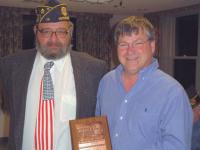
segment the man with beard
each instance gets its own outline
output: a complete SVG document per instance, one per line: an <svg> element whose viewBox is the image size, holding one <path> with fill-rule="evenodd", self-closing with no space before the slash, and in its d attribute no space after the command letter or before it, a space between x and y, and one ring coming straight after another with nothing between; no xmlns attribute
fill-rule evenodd
<svg viewBox="0 0 200 150"><path fill-rule="evenodd" d="M2 58L0 62L0 75L2 83L4 102L8 105L10 116L10 131L8 145L9 150L61 150L71 150L71 145L69 129L69 120L86 117L94 116L96 101L96 94L99 81L103 74L106 72L107 68L105 63L90 56L89 55L72 51L70 45L73 29L73 25L69 20L67 9L67 6L55 1L49 1L46 5L36 8L37 20L34 29L36 40L36 49L18 52L19 53Z"/></svg>

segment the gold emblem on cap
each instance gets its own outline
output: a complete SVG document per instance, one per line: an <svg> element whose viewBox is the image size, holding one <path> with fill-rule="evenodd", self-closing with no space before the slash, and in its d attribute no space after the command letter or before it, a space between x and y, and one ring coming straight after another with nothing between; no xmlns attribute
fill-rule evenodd
<svg viewBox="0 0 200 150"><path fill-rule="evenodd" d="M67 11L66 7L61 7L61 12L63 16L67 16Z"/></svg>
<svg viewBox="0 0 200 150"><path fill-rule="evenodd" d="M44 14L45 10L42 8L41 10L41 14Z"/></svg>

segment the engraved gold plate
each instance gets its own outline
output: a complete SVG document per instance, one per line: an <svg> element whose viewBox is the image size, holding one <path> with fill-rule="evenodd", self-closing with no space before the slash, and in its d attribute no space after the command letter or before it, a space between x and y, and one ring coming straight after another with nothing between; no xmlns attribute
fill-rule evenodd
<svg viewBox="0 0 200 150"><path fill-rule="evenodd" d="M111 145L109 131L108 126L107 119L105 116L101 116L99 117L95 117L80 119L74 120L70 120L70 128L72 143L73 150L112 150Z"/></svg>

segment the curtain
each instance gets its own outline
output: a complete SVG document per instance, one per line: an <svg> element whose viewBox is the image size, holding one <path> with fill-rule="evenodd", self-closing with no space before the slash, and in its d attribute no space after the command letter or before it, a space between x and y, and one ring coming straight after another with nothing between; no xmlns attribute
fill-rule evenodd
<svg viewBox="0 0 200 150"><path fill-rule="evenodd" d="M173 58L172 60L173 53L173 49L175 38L174 40L175 30L174 19L169 14L163 13L165 14L159 13L155 13L151 14L147 14L145 15L155 27L155 32L156 38L155 36L156 42L156 50L155 57L157 57L159 61L160 68L162 68L162 70L172 75L172 73L173 73L171 69L173 64Z"/></svg>
<svg viewBox="0 0 200 150"><path fill-rule="evenodd" d="M159 59L160 51L160 16L158 15L154 15L148 14L144 16L153 24L153 25L155 29L155 37L156 45L155 50L156 48L154 56Z"/></svg>
<svg viewBox="0 0 200 150"><path fill-rule="evenodd" d="M173 55L175 39L174 34L175 36L175 29L174 18L168 15L165 15L165 17L161 17L160 24L160 57L160 68L162 68L162 70L170 74L171 75L173 75L173 70L171 69L173 66Z"/></svg>
<svg viewBox="0 0 200 150"><path fill-rule="evenodd" d="M0 55L1 57L15 52L21 49L22 47L22 30L23 26L22 19L22 14L21 16L22 9L20 8L2 7L0 7L0 40Z"/></svg>
<svg viewBox="0 0 200 150"><path fill-rule="evenodd" d="M81 13L77 13L76 16L76 43L77 51L82 51L87 53L93 56L104 60L110 65L111 59L111 47L109 43L109 35L111 31L110 24L109 22L112 15L106 14L101 14Z"/></svg>
<svg viewBox="0 0 200 150"><path fill-rule="evenodd" d="M110 65L111 57L111 48L109 44L110 25L110 18L113 16L109 14L102 14L82 13L72 13L76 18L76 43L77 51L81 51L86 52L89 54L93 56L104 60ZM1 57L13 53L22 49L23 29L23 14L30 14L31 11L32 13L32 9L28 9L8 7L0 7L0 23L1 21L0 27L1 25L0 32L0 55Z"/></svg>

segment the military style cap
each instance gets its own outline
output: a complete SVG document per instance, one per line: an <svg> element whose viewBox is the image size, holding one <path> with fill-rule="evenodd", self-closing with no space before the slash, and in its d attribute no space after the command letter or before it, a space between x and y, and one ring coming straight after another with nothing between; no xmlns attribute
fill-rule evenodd
<svg viewBox="0 0 200 150"><path fill-rule="evenodd" d="M36 23L48 23L53 22L68 21L69 19L68 11L67 10L67 6L64 4L57 2L59 1L53 0L48 0L48 2L43 6L41 6L37 7L35 11L37 16Z"/></svg>

